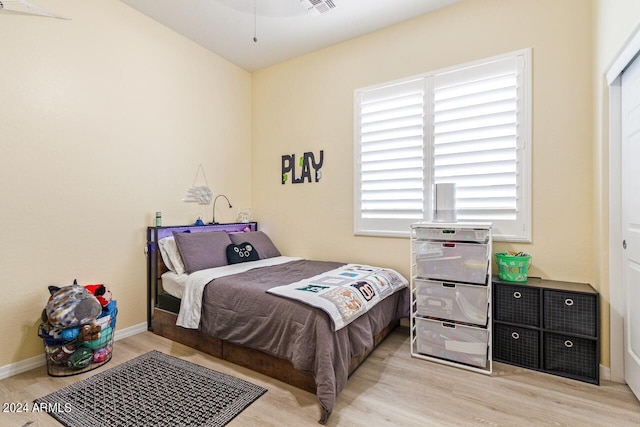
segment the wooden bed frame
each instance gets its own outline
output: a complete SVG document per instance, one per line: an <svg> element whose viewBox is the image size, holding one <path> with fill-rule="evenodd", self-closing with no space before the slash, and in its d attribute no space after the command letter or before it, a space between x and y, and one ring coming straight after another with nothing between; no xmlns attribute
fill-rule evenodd
<svg viewBox="0 0 640 427"><path fill-rule="evenodd" d="M290 362L263 352L209 336L196 330L179 327L176 323L180 300L163 292L161 286L161 276L167 269L157 247L157 241L174 231L183 231L197 229L196 231L219 231L240 232L248 227L252 231L257 231L257 222L244 223L220 224L201 226L147 227L148 305L148 330L154 333L219 358L250 369L311 393L316 393L316 384L312 373L296 370ZM373 346L364 355L350 359L349 374L350 376L357 368L375 348L393 329L399 325L399 321L394 321L388 325L375 337Z"/></svg>

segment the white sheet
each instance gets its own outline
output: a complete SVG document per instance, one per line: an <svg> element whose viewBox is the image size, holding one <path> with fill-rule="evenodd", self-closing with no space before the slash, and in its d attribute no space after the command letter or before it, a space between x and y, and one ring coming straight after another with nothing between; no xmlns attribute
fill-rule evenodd
<svg viewBox="0 0 640 427"><path fill-rule="evenodd" d="M256 261L246 262L197 271L189 275L186 284L176 324L179 326L192 329L198 329L200 320L202 305L202 299L205 286L213 279L226 276L241 273L256 268L282 264L293 261L299 260L302 258L280 256Z"/></svg>
<svg viewBox="0 0 640 427"><path fill-rule="evenodd" d="M177 298L182 299L188 276L187 274L179 274L169 271L162 274L162 287L165 292Z"/></svg>

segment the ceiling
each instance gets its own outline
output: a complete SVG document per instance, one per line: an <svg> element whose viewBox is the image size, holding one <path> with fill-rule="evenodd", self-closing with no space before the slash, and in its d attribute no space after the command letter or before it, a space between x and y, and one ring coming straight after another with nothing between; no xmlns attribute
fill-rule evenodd
<svg viewBox="0 0 640 427"><path fill-rule="evenodd" d="M353 38L357 37L456 3L461 0L120 0L125 3L244 69L252 72L307 53ZM319 8L329 10L318 14ZM310 2L317 3L316 9L312 7ZM327 9L327 4L336 6Z"/></svg>

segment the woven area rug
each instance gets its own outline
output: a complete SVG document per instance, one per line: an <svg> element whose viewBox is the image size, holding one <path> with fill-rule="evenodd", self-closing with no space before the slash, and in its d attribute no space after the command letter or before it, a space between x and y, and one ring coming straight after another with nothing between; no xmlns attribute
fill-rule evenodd
<svg viewBox="0 0 640 427"><path fill-rule="evenodd" d="M68 427L124 426L224 426L268 390L243 380L156 351L152 351L141 356L43 397L34 401L41 407L46 407L49 414Z"/></svg>

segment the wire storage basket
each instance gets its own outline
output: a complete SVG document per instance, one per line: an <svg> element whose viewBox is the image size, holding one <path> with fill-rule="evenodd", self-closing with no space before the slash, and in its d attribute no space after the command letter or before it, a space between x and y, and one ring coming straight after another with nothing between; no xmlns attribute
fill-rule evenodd
<svg viewBox="0 0 640 427"><path fill-rule="evenodd" d="M50 376L61 377L75 375L95 369L107 363L112 357L117 311L116 301L110 301L108 307L95 321L70 328L62 329L52 327L50 323L46 322L41 323L38 333L43 340L46 359L47 372Z"/></svg>

